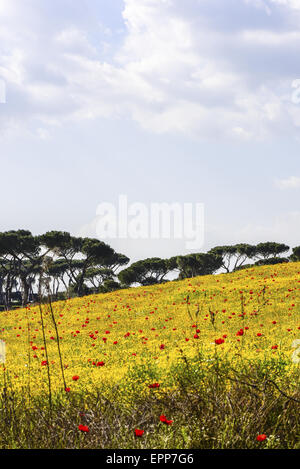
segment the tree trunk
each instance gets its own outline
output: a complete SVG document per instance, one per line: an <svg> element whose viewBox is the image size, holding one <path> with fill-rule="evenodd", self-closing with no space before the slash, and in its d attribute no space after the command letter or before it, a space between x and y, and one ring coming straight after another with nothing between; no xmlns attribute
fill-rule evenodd
<svg viewBox="0 0 300 469"><path fill-rule="evenodd" d="M10 275L7 276L7 277L5 289L5 293L4 297L5 305L7 312L11 307L11 295L13 287L14 281L13 277Z"/></svg>
<svg viewBox="0 0 300 469"><path fill-rule="evenodd" d="M78 279L77 288L77 293L79 297L82 296L82 293L84 281L87 268L87 266L84 266L81 273L77 278Z"/></svg>
<svg viewBox="0 0 300 469"><path fill-rule="evenodd" d="M24 307L26 306L28 302L29 292L29 285L26 278L22 277L24 278L21 278L22 288L22 306Z"/></svg>

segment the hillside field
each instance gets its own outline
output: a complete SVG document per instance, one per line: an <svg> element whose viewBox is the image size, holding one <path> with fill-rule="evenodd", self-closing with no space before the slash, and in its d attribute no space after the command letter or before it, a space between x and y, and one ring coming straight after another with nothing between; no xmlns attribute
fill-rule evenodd
<svg viewBox="0 0 300 469"><path fill-rule="evenodd" d="M0 366L1 403L0 448L23 447L141 448L299 448L299 404L300 308L300 262L240 270L234 273L199 277L148 287L142 287L62 301L52 304L55 326L49 303L42 306L42 319L39 305L0 314L0 338L6 344L6 362Z"/></svg>

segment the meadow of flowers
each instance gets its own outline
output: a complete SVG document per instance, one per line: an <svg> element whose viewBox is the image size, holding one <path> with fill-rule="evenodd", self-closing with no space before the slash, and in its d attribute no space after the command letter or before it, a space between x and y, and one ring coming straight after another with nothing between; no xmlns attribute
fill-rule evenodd
<svg viewBox="0 0 300 469"><path fill-rule="evenodd" d="M300 262L241 270L232 274L205 276L148 287L134 288L53 303L51 308L49 304L1 313L0 338L6 344L6 361L0 367L1 404L2 420L16 418L16 426L23 436L16 446L67 446L92 447L112 447L118 444L122 447L216 447L250 447L257 445L268 447L297 447L299 439L299 402ZM48 443L37 438L32 444L28 433L23 427L36 425L36 407L45 420L51 406L54 413L54 431ZM107 416L106 434L120 433L118 443L112 438L101 444L96 435L104 432L102 419L100 428L99 418L113 402L115 429ZM11 448L17 436L13 427L10 439L0 429L0 445ZM58 415L57 406L61 409L69 409L67 430ZM30 422L22 418L22 409L34 416ZM124 417L126 429L121 428ZM124 416L117 419L118 412Z"/></svg>

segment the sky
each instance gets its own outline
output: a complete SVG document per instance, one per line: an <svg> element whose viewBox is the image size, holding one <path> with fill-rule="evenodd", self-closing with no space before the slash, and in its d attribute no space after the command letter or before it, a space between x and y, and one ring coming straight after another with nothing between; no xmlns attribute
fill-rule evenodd
<svg viewBox="0 0 300 469"><path fill-rule="evenodd" d="M300 245L300 59L300 0L140 0L0 0L0 134L1 188L0 231L24 228L37 235L52 230L68 231L77 236L97 237L97 207L104 202L117 205L119 196L126 195L129 203L180 203L204 204L205 214L203 252L217 245L245 242L279 241L293 246ZM126 254L133 260L154 256L165 257L190 252L182 239L125 239L106 239L116 250Z"/></svg>

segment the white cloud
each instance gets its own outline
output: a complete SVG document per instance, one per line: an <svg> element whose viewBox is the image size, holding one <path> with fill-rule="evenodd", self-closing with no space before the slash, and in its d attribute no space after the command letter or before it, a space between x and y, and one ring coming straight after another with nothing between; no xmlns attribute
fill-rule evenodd
<svg viewBox="0 0 300 469"><path fill-rule="evenodd" d="M279 32L275 32L264 30L247 30L242 32L241 36L245 42L269 46L291 46L300 43L300 32L298 31Z"/></svg>
<svg viewBox="0 0 300 469"><path fill-rule="evenodd" d="M245 3L250 5L258 9L260 9L264 11L267 15L271 15L271 10L267 4L266 1L262 0L244 0Z"/></svg>
<svg viewBox="0 0 300 469"><path fill-rule="evenodd" d="M127 31L124 40L112 56L103 58L103 51L109 51L114 38L113 31L96 20L97 41L80 16L69 17L70 13L65 0L59 4L65 5L65 17L57 21L47 15L37 0L30 0L26 8L18 0L0 1L0 11L4 19L0 21L0 76L7 81L8 103L0 117L0 126L22 127L37 121L37 127L62 124L68 120L90 119L100 117L130 117L145 129L157 133L182 133L203 138L252 138L263 139L280 133L296 135L300 126L300 106L295 106L290 97L292 80L296 79L297 68L290 65L297 62L300 43L299 29L287 20L285 27L280 29L268 19L264 25L263 18L271 18L273 9L283 5L296 9L299 2L278 0L260 2L251 0L242 3L237 0L230 0L230 8L219 2L203 0L197 3L188 2L182 10L182 0L124 0L123 16ZM244 22L229 26L231 19L230 9L238 6ZM251 17L255 9L255 15L261 15L259 29ZM289 67L278 66L284 57ZM216 4L219 15L215 15Z"/></svg>
<svg viewBox="0 0 300 469"><path fill-rule="evenodd" d="M271 2L276 4L286 6L293 9L300 10L300 0L270 0Z"/></svg>
<svg viewBox="0 0 300 469"><path fill-rule="evenodd" d="M87 57L92 56L97 57L97 49L90 44L89 41L84 32L79 30L75 28L70 28L59 32L55 38L55 40L62 49L64 53L73 53L76 55L82 55Z"/></svg>
<svg viewBox="0 0 300 469"><path fill-rule="evenodd" d="M286 179L277 180L276 183L277 187L278 187L281 189L295 189L300 188L300 177L292 176Z"/></svg>
<svg viewBox="0 0 300 469"><path fill-rule="evenodd" d="M50 134L48 130L47 129L39 128L37 130L37 134L40 139L43 140L49 140L50 136Z"/></svg>

